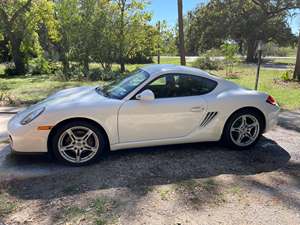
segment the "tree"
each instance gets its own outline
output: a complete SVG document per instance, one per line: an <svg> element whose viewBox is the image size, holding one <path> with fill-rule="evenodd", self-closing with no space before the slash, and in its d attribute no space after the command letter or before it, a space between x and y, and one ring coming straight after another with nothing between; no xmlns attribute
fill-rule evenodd
<svg viewBox="0 0 300 225"><path fill-rule="evenodd" d="M47 26L50 36L54 39L56 38L55 25L53 14L53 3L49 1L45 0L21 0L17 1L9 0L4 0L0 2L0 19L1 27L3 27L4 35L8 40L11 48L11 52L12 56L15 66L15 74L24 74L26 71L26 50L27 50L38 45L36 37L37 37L36 33L39 29L38 24L43 23ZM32 44L34 41L37 45Z"/></svg>
<svg viewBox="0 0 300 225"><path fill-rule="evenodd" d="M176 33L175 29L170 27L167 23L167 22L163 20L163 21L160 22L160 33L159 33L157 42L159 43L160 49L161 54L167 55L171 55L178 54L178 52L176 44Z"/></svg>
<svg viewBox="0 0 300 225"><path fill-rule="evenodd" d="M118 40L117 38L118 52L118 60L120 67L121 72L125 72L125 63L127 59L144 49L143 43L145 43L143 39L147 36L147 32L145 32L145 28L147 28L147 24L151 18L151 14L144 11L146 5L146 1L142 0L113 0L113 6L115 10L117 17L116 23L113 28L117 32Z"/></svg>
<svg viewBox="0 0 300 225"><path fill-rule="evenodd" d="M256 5L260 6L267 16L268 18L272 18L283 12L287 12L288 10L295 9L299 9L300 7L300 1L298 0L275 0L271 1L261 0L252 0ZM299 32L298 43L298 49L297 51L296 62L293 77L293 79L300 81L300 34Z"/></svg>
<svg viewBox="0 0 300 225"><path fill-rule="evenodd" d="M58 43L58 50L63 67L63 72L65 75L69 74L70 68L70 60L75 49L74 45L76 38L80 21L80 17L78 7L78 0L57 0L55 7L56 17L59 23L59 29L60 39Z"/></svg>
<svg viewBox="0 0 300 225"><path fill-rule="evenodd" d="M77 58L83 67L83 72L86 77L88 76L89 72L89 66L91 55L92 50L95 45L93 33L95 26L95 12L97 7L101 7L102 6L98 6L102 3L101 1L93 0L79 0L78 4L79 6L79 19L78 30L75 40L75 50Z"/></svg>
<svg viewBox="0 0 300 225"><path fill-rule="evenodd" d="M179 36L179 49L180 55L181 65L186 65L185 52L184 32L183 21L183 7L182 0L178 0L178 18Z"/></svg>
<svg viewBox="0 0 300 225"><path fill-rule="evenodd" d="M198 51L204 51L211 48L220 46L225 40L233 40L246 50L247 54L246 61L251 62L255 62L256 47L259 39L265 42L272 41L282 45L287 45L294 40L294 36L286 22L287 15L285 11L282 11L272 18L268 18L262 9L250 0L245 0L241 1L237 0L212 0L206 5L199 6L197 9L192 12L191 27L192 31L190 32L193 37L188 39L191 40L196 41L196 46L198 46Z"/></svg>
<svg viewBox="0 0 300 225"><path fill-rule="evenodd" d="M114 9L112 4L110 4L108 0L103 0L95 9L95 14L93 24L92 39L93 43L92 52L91 50L92 59L96 62L100 63L105 71L110 71L113 63L117 61L117 44L118 38L117 33L114 28L117 21L117 17L115 13L115 9Z"/></svg>

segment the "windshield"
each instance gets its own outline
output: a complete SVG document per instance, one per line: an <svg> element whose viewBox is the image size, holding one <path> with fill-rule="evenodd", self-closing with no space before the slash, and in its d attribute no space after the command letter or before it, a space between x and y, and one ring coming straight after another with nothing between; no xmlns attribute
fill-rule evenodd
<svg viewBox="0 0 300 225"><path fill-rule="evenodd" d="M142 70L139 70L126 77L119 79L103 87L101 91L106 96L112 98L118 99L122 99L123 98L141 84L147 79L148 79L149 75L148 73Z"/></svg>

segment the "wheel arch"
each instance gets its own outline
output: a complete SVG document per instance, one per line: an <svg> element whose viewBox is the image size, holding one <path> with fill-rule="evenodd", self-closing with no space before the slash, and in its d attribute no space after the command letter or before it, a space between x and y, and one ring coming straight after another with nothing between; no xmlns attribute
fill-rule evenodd
<svg viewBox="0 0 300 225"><path fill-rule="evenodd" d="M254 112L258 114L262 120L262 132L264 132L266 128L266 118L264 114L261 110L256 107L250 106L246 106L248 107L243 107L238 109L231 113L229 117L227 118L222 131L222 135L223 137L224 130L231 117L235 114L241 111L249 111Z"/></svg>
<svg viewBox="0 0 300 225"><path fill-rule="evenodd" d="M51 130L48 136L47 142L47 146L48 152L52 152L51 147L51 140L53 137L53 136L59 127L68 123L73 122L83 121L89 123L90 123L99 128L103 134L105 138L107 143L108 151L110 151L110 143L108 135L104 128L99 123L92 119L81 117L72 117L74 118L69 118L62 121L61 121L54 126Z"/></svg>

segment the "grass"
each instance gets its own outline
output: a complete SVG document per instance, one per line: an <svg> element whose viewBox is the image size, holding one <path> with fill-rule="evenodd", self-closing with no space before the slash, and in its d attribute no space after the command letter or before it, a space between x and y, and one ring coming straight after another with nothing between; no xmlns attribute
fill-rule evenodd
<svg viewBox="0 0 300 225"><path fill-rule="evenodd" d="M11 213L16 209L17 205L17 204L9 199L7 194L5 193L0 193L0 218Z"/></svg>
<svg viewBox="0 0 300 225"><path fill-rule="evenodd" d="M74 205L65 207L58 216L58 221L59 221L65 224L85 224L85 223L89 224L102 225L110 223L114 219L112 215L109 213L111 213L111 209L113 206L114 202L103 198L97 197L97 198L90 200L87 204L79 206L80 205Z"/></svg>
<svg viewBox="0 0 300 225"><path fill-rule="evenodd" d="M282 108L291 110L296 109L300 107L300 84L296 82L285 82L280 79L284 71L262 69L260 74L259 87L259 91L268 93L276 98ZM256 68L243 65L235 67L233 72L237 76L234 78L227 78L230 80L246 88L253 89L255 85ZM226 78L225 71L224 70L220 71L211 71L219 76Z"/></svg>
<svg viewBox="0 0 300 225"><path fill-rule="evenodd" d="M60 81L52 79L55 76L47 75L27 76L7 77L2 75L4 66L0 65L0 88L4 96L8 96L7 100L1 102L7 105L27 105L35 103L45 98L54 92L62 89L79 86L104 84L100 81L93 82L87 81L80 81L76 80L68 81ZM300 84L295 82L283 82L281 78L283 71L262 69L260 74L259 91L267 92L275 97L283 109L293 109L300 108ZM232 81L246 88L254 89L256 67L241 64L235 66L233 70L234 76L226 76L226 70L212 71L211 72L224 78ZM179 64L179 57L161 57L161 63L166 64ZM132 71L139 67L145 66L138 64L127 65L127 70ZM113 65L113 69L117 71L118 65ZM93 63L93 67L98 66Z"/></svg>
<svg viewBox="0 0 300 225"><path fill-rule="evenodd" d="M291 65L295 65L296 60L296 56L295 58L276 58L272 60L272 63L277 64L282 64Z"/></svg>

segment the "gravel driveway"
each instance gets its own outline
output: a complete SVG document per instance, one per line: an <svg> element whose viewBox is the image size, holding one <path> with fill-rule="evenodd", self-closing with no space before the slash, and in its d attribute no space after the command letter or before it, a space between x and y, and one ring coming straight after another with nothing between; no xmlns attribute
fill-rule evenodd
<svg viewBox="0 0 300 225"><path fill-rule="evenodd" d="M67 167L57 164L44 156L19 156L11 155L7 144L0 144L0 216L5 224L160 224L273 224L300 225L300 111L286 112L281 113L279 126L265 135L254 149L241 152L227 149L217 144L207 143L159 147L115 152L111 154L97 164L81 168Z"/></svg>

